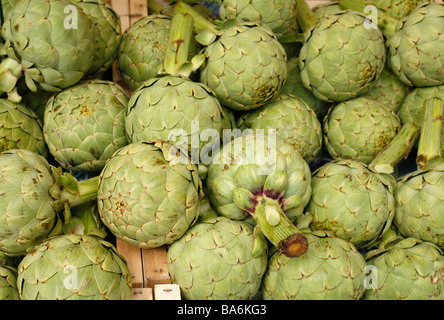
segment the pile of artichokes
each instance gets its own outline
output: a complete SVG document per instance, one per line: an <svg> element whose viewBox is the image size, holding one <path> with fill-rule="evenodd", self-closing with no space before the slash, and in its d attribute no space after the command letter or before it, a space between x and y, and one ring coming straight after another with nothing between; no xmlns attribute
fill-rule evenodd
<svg viewBox="0 0 444 320"><path fill-rule="evenodd" d="M444 300L444 72L444 5L442 1L380 0L334 0L312 8L306 0L226 0L148 1L148 13L123 31L120 17L107 0L1 0L0 86L0 300L131 300L132 280L129 264L116 248L117 239L142 249L165 247L170 278L180 287L182 299L196 300L388 300L425 299Z"/></svg>

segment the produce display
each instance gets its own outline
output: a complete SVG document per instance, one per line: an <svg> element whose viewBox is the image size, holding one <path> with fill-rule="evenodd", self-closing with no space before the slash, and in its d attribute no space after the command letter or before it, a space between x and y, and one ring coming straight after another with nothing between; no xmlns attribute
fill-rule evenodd
<svg viewBox="0 0 444 320"><path fill-rule="evenodd" d="M0 0L0 300L135 300L134 260L119 249L119 244L142 251L165 250L163 267L184 300L444 300L444 3L440 0L328 0L316 6L308 0L146 0L147 11L128 18L112 0ZM157 264L153 255L144 263Z"/></svg>

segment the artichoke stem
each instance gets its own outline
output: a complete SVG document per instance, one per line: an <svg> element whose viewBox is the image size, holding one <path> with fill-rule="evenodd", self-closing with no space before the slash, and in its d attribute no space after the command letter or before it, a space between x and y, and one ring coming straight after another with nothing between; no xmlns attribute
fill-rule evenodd
<svg viewBox="0 0 444 320"><path fill-rule="evenodd" d="M306 252L308 248L308 242L306 238L296 226L288 219L277 200L266 197L259 197L257 205L253 214L253 217L257 223L265 237L283 254L288 257L296 257L300 256ZM279 222L270 224L268 216L273 216L276 212L279 213Z"/></svg>
<svg viewBox="0 0 444 320"><path fill-rule="evenodd" d="M399 21L379 9L370 1L367 2L362 0L340 0L340 5L342 9L347 9L359 12L370 15L375 18L376 22L378 26L387 38L391 38L395 33L397 24ZM377 12L372 12L372 8L367 6L372 6L377 9Z"/></svg>
<svg viewBox="0 0 444 320"><path fill-rule="evenodd" d="M423 169L435 159L442 160L441 155L442 124L443 106L443 101L440 99L435 97L429 99L424 102L424 115L418 148L417 158L416 160L419 168Z"/></svg>
<svg viewBox="0 0 444 320"><path fill-rule="evenodd" d="M189 15L193 18L196 31L200 31L205 30L216 35L220 34L219 33L219 32L215 25L206 19L190 6L184 2L182 1L178 1L175 7L175 12L178 13L185 13Z"/></svg>
<svg viewBox="0 0 444 320"><path fill-rule="evenodd" d="M193 37L193 18L187 14L179 13L181 14L175 14L172 20L172 24L170 32L169 41L169 45L166 52L165 58L164 67L167 73L173 75L177 74L179 69L188 61L188 56L192 35Z"/></svg>
<svg viewBox="0 0 444 320"><path fill-rule="evenodd" d="M381 173L392 174L394 171L394 166L400 162L400 161L408 156L418 137L419 131L418 127L410 123L406 123L401 129L391 142L376 156L370 164L369 168L373 171Z"/></svg>
<svg viewBox="0 0 444 320"><path fill-rule="evenodd" d="M317 21L317 19L308 5L305 0L296 0L297 14L297 20L302 32L305 32L309 30Z"/></svg>
<svg viewBox="0 0 444 320"><path fill-rule="evenodd" d="M99 176L91 178L76 183L76 185L73 189L71 186L66 186L62 184L61 189L61 193L60 197L62 205L67 205L72 208L88 202L97 199L97 195L99 182Z"/></svg>

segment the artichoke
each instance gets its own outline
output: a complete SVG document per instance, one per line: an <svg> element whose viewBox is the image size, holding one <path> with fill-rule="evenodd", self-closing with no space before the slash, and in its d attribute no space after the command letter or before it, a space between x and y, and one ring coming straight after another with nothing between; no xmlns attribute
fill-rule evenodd
<svg viewBox="0 0 444 320"><path fill-rule="evenodd" d="M117 65L119 73L123 81L134 91L145 81L155 77L160 73L164 72L164 58L169 42L168 43L171 27L171 17L160 15L151 15L142 18L135 22L130 28L125 31L119 50L117 61ZM199 47L196 41L192 40L189 51L193 57L198 52Z"/></svg>
<svg viewBox="0 0 444 320"><path fill-rule="evenodd" d="M247 222L235 221L223 217L219 217L198 223L188 230L180 239L176 241L168 248L167 255L168 269L173 282L179 285L181 289L182 297L189 300L243 300L252 299L259 289L264 274L267 266L267 246L265 240L256 234L253 229Z"/></svg>
<svg viewBox="0 0 444 320"><path fill-rule="evenodd" d="M323 119L328 110L331 104L317 98L307 89L303 86L301 78L300 73L298 62L298 57L293 57L288 60L287 65L287 80L282 90L282 94L292 95L300 98L305 101L308 106L312 109L320 120Z"/></svg>
<svg viewBox="0 0 444 320"><path fill-rule="evenodd" d="M442 129L443 100L435 98L431 98L426 101L424 105L425 110L417 156L417 162L419 169L399 179L394 192L396 203L396 213L393 222L402 236L407 237L411 237L434 243L441 248L444 248L444 199L443 195L444 185L444 165L440 151L441 147L440 145Z"/></svg>
<svg viewBox="0 0 444 320"><path fill-rule="evenodd" d="M379 152L383 150L397 134L401 126L399 118L392 110L370 97L359 97L338 104L330 109L324 121L323 125L325 146L331 156L335 159L350 159L369 164Z"/></svg>
<svg viewBox="0 0 444 320"><path fill-rule="evenodd" d="M43 130L44 136L50 152L54 158L63 168L77 171L95 173L100 172L105 165L105 161L109 158L119 149L128 143L125 128L125 114L128 105L129 99L123 88L119 85L110 81L93 79L79 83L56 94L48 101L45 111Z"/></svg>
<svg viewBox="0 0 444 320"><path fill-rule="evenodd" d="M197 167L188 163L184 163L185 157L176 157L175 148L164 142L159 141L152 143L132 143L122 148L109 159L100 175L98 194L98 206L100 217L107 228L118 238L130 244L143 248L152 248L171 243L180 238L197 219L200 212L199 208L202 195L201 181L198 175Z"/></svg>
<svg viewBox="0 0 444 320"><path fill-rule="evenodd" d="M26 105L22 103L15 103L5 99L0 99L0 152L1 152L13 149L26 149L34 152L46 157L48 153L48 149L44 139L42 128L42 124L40 120L34 112L28 109Z"/></svg>
<svg viewBox="0 0 444 320"><path fill-rule="evenodd" d="M342 239L333 237L318 232L306 235L310 247L303 256L296 258L289 258L277 252L271 255L268 263L268 267L262 283L262 292L265 300L359 300L365 292L364 284L366 263L363 257L352 244Z"/></svg>
<svg viewBox="0 0 444 320"><path fill-rule="evenodd" d="M391 175L375 173L369 170L366 165L354 160L336 160L326 164L312 173L312 196L305 210L314 217L310 227L314 230L323 230L331 232L335 236L349 241L359 249L370 246L390 227L395 211L395 200L393 195L395 180Z"/></svg>
<svg viewBox="0 0 444 320"><path fill-rule="evenodd" d="M397 25L395 34L389 39L389 65L394 74L405 84L409 86L422 87L427 87L440 85L444 84L444 74L442 71L444 67L444 56L443 52L444 44L444 4L436 3L424 4L415 8L408 17L404 19Z"/></svg>
<svg viewBox="0 0 444 320"><path fill-rule="evenodd" d="M130 272L124 259L111 243L91 236L74 234L60 236L49 239L40 245L35 247L32 252L26 255L19 265L17 281L21 300L130 300L132 283Z"/></svg>
<svg viewBox="0 0 444 320"><path fill-rule="evenodd" d="M200 74L200 81L214 91L221 104L234 110L243 111L255 109L271 101L279 95L287 77L286 54L284 47L280 44L271 30L267 27L257 25L252 23L245 24L224 27L221 35L212 43L206 47L204 53L206 60Z"/></svg>
<svg viewBox="0 0 444 320"><path fill-rule="evenodd" d="M50 236L61 233L62 213L65 206L74 207L97 197L97 190L98 178L92 178L78 183L74 178L66 173L62 174L61 168L55 168L49 165L46 159L31 151L23 149L15 149L0 153L0 190L2 190L0 205L0 250L12 256L19 256L40 243Z"/></svg>
<svg viewBox="0 0 444 320"><path fill-rule="evenodd" d="M222 149L214 155L213 160L209 165L206 180L206 185L209 199L214 209L221 215L236 220L248 220L252 217L257 222L265 236L277 247L287 255L286 239L294 234L300 233L292 223L297 217L302 215L304 206L308 203L311 193L311 174L308 164L296 150L295 147L274 134L263 134L263 130L258 129L250 134L245 133L233 139L230 143L224 145Z"/></svg>
<svg viewBox="0 0 444 320"><path fill-rule="evenodd" d="M220 19L225 20L236 19L240 22L255 22L269 27L279 40L284 36L289 34L296 33L298 29L296 18L297 15L296 4L295 0L224 0L221 5L220 10Z"/></svg>
<svg viewBox="0 0 444 320"><path fill-rule="evenodd" d="M33 91L37 91L37 85L47 91L56 91L76 84L91 68L94 56L94 42L96 30L87 15L70 1L66 0L27 0L18 2L9 13L8 17L2 27L2 34L5 41L7 57L1 64L0 82L2 91L9 93L14 99L15 85L18 79L24 76L26 80L26 85Z"/></svg>
<svg viewBox="0 0 444 320"><path fill-rule="evenodd" d="M424 115L424 103L427 99L435 97L444 100L444 85L432 87L422 88L416 88L411 91L405 98L398 112L400 119L403 124L411 123L415 125L419 128L421 128ZM443 126L441 137L441 151L444 155L444 128Z"/></svg>
<svg viewBox="0 0 444 320"><path fill-rule="evenodd" d="M76 5L81 8L90 19L95 29L94 46L95 47L93 61L92 65L86 75L93 76L102 74L110 68L116 59L119 47L122 39L122 35L120 17L112 8L110 4L104 0L71 0Z"/></svg>
<svg viewBox="0 0 444 320"><path fill-rule="evenodd" d="M248 112L243 113L239 118L238 123L238 128L242 130L253 129L251 130L262 129L277 129L276 134L289 143L293 144L295 148L308 164L312 163L321 150L322 144L322 130L321 125L314 112L302 99L293 96L285 95L281 95L275 100L258 109Z"/></svg>
<svg viewBox="0 0 444 320"><path fill-rule="evenodd" d="M357 12L345 11L332 15L326 16L316 21L313 13L306 8L306 14L301 13L299 19L304 25L304 42L299 55L299 65L303 84L319 99L331 102L340 102L354 98L369 90L380 75L384 67L386 59L386 49L383 36L379 29L368 28L365 15ZM306 6L305 1L300 0L298 10L302 10Z"/></svg>
<svg viewBox="0 0 444 320"><path fill-rule="evenodd" d="M132 142L138 142L149 141L158 139L168 141L184 148L193 154L193 163L197 164L199 159L205 158L205 154L214 148L218 148L220 138L225 125L225 116L217 99L209 88L201 83L193 82L189 78L177 75L157 77L147 81L138 89L134 92L130 100L126 114L125 126L128 139ZM205 131L213 136L212 140L207 141L203 138Z"/></svg>
<svg viewBox="0 0 444 320"><path fill-rule="evenodd" d="M412 238L408 238L404 239L391 229L383 238L383 239L376 249L369 251L365 256L371 274L368 276L371 282L366 291L363 299L368 300L444 300L444 258L441 250L431 243Z"/></svg>
<svg viewBox="0 0 444 320"><path fill-rule="evenodd" d="M13 268L9 267L1 266L0 264L0 300L20 300L17 285L17 270Z"/></svg>

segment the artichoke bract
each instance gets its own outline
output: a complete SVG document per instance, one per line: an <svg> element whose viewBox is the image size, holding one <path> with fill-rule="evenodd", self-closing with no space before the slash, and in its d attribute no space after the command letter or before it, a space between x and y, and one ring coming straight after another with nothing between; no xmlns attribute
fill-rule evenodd
<svg viewBox="0 0 444 320"><path fill-rule="evenodd" d="M220 151L214 155L213 160L208 167L208 173L205 181L210 202L216 211L221 215L236 220L244 220L253 217L266 237L283 252L289 254L287 246L291 247L292 242L286 242L293 234L299 235L299 230L291 224L298 216L302 215L304 206L309 202L311 191L311 176L310 169L307 163L293 146L274 134L266 133L259 129L255 131L251 130L236 137L230 142L224 145ZM306 249L303 245L300 249Z"/></svg>
<svg viewBox="0 0 444 320"><path fill-rule="evenodd" d="M287 65L287 81L282 89L281 94L292 95L302 99L315 113L319 120L322 120L330 107L330 103L326 102L315 97L302 83L298 62L298 57L293 57L288 60Z"/></svg>
<svg viewBox="0 0 444 320"><path fill-rule="evenodd" d="M424 103L427 99L435 97L444 100L444 85L439 86L422 88L416 88L411 91L405 98L398 112L400 118L402 123L405 124L410 123L416 125L420 130L422 127L422 121L424 117ZM442 129L441 140L441 151L444 155L444 125Z"/></svg>
<svg viewBox="0 0 444 320"><path fill-rule="evenodd" d="M322 128L320 123L313 110L300 98L288 95L281 95L273 101L258 109L241 114L238 121L238 129L243 130L250 129L254 130L259 129L275 129L278 136L290 143L291 143L309 165L314 160L321 150L322 144Z"/></svg>
<svg viewBox="0 0 444 320"><path fill-rule="evenodd" d="M171 17L160 15L149 15L138 20L129 28L124 32L117 59L117 68L122 79L132 90L136 90L143 82L153 78L164 71L164 61L165 53L169 44L169 38L171 27ZM192 39L189 50L192 56L198 53L199 47L197 43Z"/></svg>
<svg viewBox="0 0 444 320"><path fill-rule="evenodd" d="M432 243L422 241L418 239L410 238L403 238L394 231L390 230L383 239L376 249L369 251L365 256L370 273L368 277L371 282L364 295L363 300L444 300L444 258L441 250Z"/></svg>
<svg viewBox="0 0 444 320"><path fill-rule="evenodd" d="M310 227L314 230L325 230L342 239L349 241L359 249L373 244L390 227L395 211L395 200L393 195L395 180L391 175L375 173L369 170L365 164L354 160L336 160L326 164L312 173L312 196L305 210L314 217Z"/></svg>
<svg viewBox="0 0 444 320"><path fill-rule="evenodd" d="M335 159L350 159L368 164L374 159L376 155L386 147L397 134L401 126L399 118L392 110L386 107L373 98L367 97L359 97L338 104L330 109L324 121L323 127L325 147L331 156Z"/></svg>
<svg viewBox="0 0 444 320"><path fill-rule="evenodd" d="M130 272L124 259L111 243L91 236L74 234L75 235L62 235L49 239L40 245L35 247L32 252L26 255L18 266L18 272L17 283L21 300L130 300L132 283Z"/></svg>
<svg viewBox="0 0 444 320"><path fill-rule="evenodd" d="M100 176L98 195L98 206L100 217L107 228L118 238L130 244L143 248L152 248L171 243L180 238L197 219L199 215L199 209L202 192L201 182L195 165L190 164L188 159L183 156L177 157L175 148L165 142L158 141L153 143L132 143L122 148L108 160ZM184 163L186 159L188 163Z"/></svg>
<svg viewBox="0 0 444 320"><path fill-rule="evenodd" d="M256 22L262 25L269 26L279 41L283 36L297 32L298 28L296 19L297 13L295 0L224 0L221 5L220 10L220 19L225 20L236 19L241 22Z"/></svg>
<svg viewBox="0 0 444 320"><path fill-rule="evenodd" d="M179 285L184 299L193 300L245 300L252 299L260 288L261 281L267 267L267 247L265 239L257 239L253 229L247 222L235 221L223 217L219 217L198 223L168 248L167 254L168 270L173 282Z"/></svg>
<svg viewBox="0 0 444 320"><path fill-rule="evenodd" d="M444 74L442 71L444 67L444 56L443 52L444 44L444 4L438 3L433 3L429 4L424 4L415 8L408 17L404 19L397 25L395 34L389 40L389 65L394 74L405 84L409 86L422 87L427 87L440 85L444 84Z"/></svg>
<svg viewBox="0 0 444 320"><path fill-rule="evenodd" d="M27 86L33 91L37 91L37 85L47 91L56 91L76 84L89 71L93 63L94 51L95 28L86 14L69 0L25 0L16 4L9 14L2 27L2 34L5 41L6 51L8 58L3 61L0 67L1 71L0 85L3 92L12 93L16 90L15 85L18 79L24 76Z"/></svg>
<svg viewBox="0 0 444 320"><path fill-rule="evenodd" d="M359 300L365 292L364 281L366 276L364 272L366 265L365 259L352 244L342 239L315 233L306 235L310 247L303 256L296 258L289 258L277 252L270 256L267 271L262 282L262 292L265 300Z"/></svg>
<svg viewBox="0 0 444 320"><path fill-rule="evenodd" d="M386 49L383 36L380 29L368 28L366 16L358 12L345 11L334 15L328 15L314 22L308 22L304 35L304 42L299 55L299 65L303 84L319 99L331 102L340 102L354 98L369 90L380 75L384 67L386 59ZM302 13L300 19L306 19ZM300 6L298 10L304 9ZM306 6L305 1L302 5Z"/></svg>
<svg viewBox="0 0 444 320"><path fill-rule="evenodd" d="M337 14L343 11L344 11L339 4L339 1L336 1L332 0L334 1L330 1L323 3L321 3L312 8L313 13L316 18L318 19L322 18L331 14Z"/></svg>
<svg viewBox="0 0 444 320"><path fill-rule="evenodd" d="M0 264L0 300L20 300L17 285L17 270L11 267L1 266Z"/></svg>
<svg viewBox="0 0 444 320"><path fill-rule="evenodd" d="M26 149L34 152L46 157L48 153L48 149L43 136L42 123L35 113L28 109L26 105L22 103L15 103L5 99L0 99L0 152L1 152L13 149Z"/></svg>
<svg viewBox="0 0 444 320"><path fill-rule="evenodd" d="M64 207L72 207L97 198L97 186L98 178L92 178L78 183L73 177L62 173L62 169L51 166L45 158L31 151L23 149L15 149L0 153L0 188L2 192L0 198L0 250L12 256L19 256L40 243L50 236L61 232L62 214Z"/></svg>
<svg viewBox="0 0 444 320"><path fill-rule="evenodd" d="M73 3L82 9L84 12L90 19L95 29L94 48L94 56L92 65L86 75L95 76L102 74L110 68L116 59L122 36L120 17L112 8L110 4L103 0L74 0Z"/></svg>
<svg viewBox="0 0 444 320"><path fill-rule="evenodd" d="M111 157L116 151L128 143L125 128L125 113L128 107L129 99L124 89L116 83L110 81L94 79L79 83L56 94L48 100L45 111L43 131L50 153L63 168L84 172L97 173L101 171L107 159Z"/></svg>

